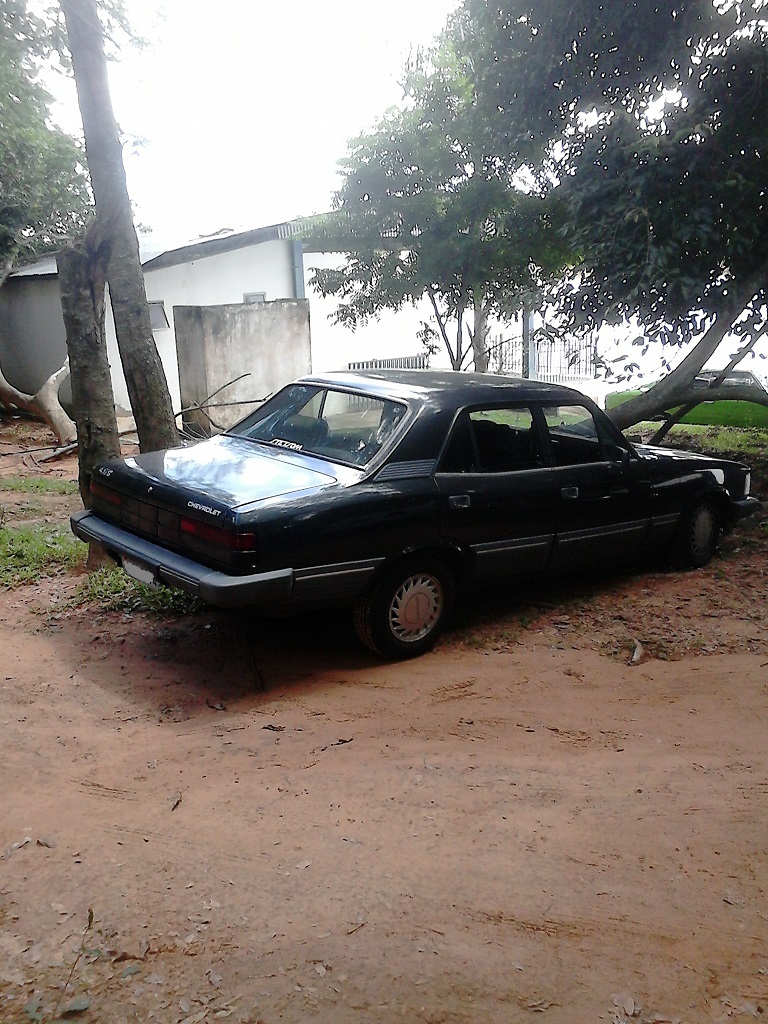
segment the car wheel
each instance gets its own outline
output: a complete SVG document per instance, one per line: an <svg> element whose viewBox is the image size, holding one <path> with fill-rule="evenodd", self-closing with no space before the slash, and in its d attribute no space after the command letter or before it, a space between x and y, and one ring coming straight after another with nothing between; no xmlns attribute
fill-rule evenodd
<svg viewBox="0 0 768 1024"><path fill-rule="evenodd" d="M705 500L700 502L685 514L681 520L673 551L675 561L684 568L698 568L707 564L711 559L718 544L720 529L720 520L716 509L710 501Z"/></svg>
<svg viewBox="0 0 768 1024"><path fill-rule="evenodd" d="M405 659L420 655L431 648L445 624L448 615L453 605L455 586L452 574L446 566L439 562L411 561L385 573L354 609L354 622L357 635L372 651L385 658Z"/></svg>

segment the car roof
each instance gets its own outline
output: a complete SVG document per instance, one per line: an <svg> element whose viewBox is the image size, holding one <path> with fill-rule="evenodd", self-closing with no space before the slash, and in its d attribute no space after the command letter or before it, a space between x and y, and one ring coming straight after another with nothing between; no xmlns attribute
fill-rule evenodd
<svg viewBox="0 0 768 1024"><path fill-rule="evenodd" d="M517 377L444 370L421 370L384 369L361 371L340 371L302 377L301 382L311 383L354 390L379 397L450 407L500 401L533 399L555 401L583 401L585 396L575 390L559 385Z"/></svg>

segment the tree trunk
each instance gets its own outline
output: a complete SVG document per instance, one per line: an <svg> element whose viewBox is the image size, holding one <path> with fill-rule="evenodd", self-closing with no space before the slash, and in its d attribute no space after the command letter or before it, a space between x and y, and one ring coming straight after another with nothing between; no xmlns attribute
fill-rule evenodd
<svg viewBox="0 0 768 1024"><path fill-rule="evenodd" d="M109 245L98 243L98 221L88 231L85 241L60 254L57 261L62 305L72 377L72 391L78 442L79 488L84 507L91 508L90 484L93 471L98 463L121 455L110 369L107 354L104 322L106 269L109 256ZM110 563L110 559L101 544L90 542L86 566L90 571Z"/></svg>
<svg viewBox="0 0 768 1024"><path fill-rule="evenodd" d="M109 231L111 247L107 276L119 351L142 450L165 448L179 444L167 382L153 337L136 232L127 187L120 140L110 97L102 33L95 0L59 0L65 18L85 138L87 159L98 214Z"/></svg>
<svg viewBox="0 0 768 1024"><path fill-rule="evenodd" d="M109 246L94 244L95 236L90 230L85 242L62 253L58 258L58 266L62 306L72 378L72 391L79 450L79 487L84 506L90 508L90 482L92 473L97 463L120 455L120 445L104 329L106 269L109 257Z"/></svg>
<svg viewBox="0 0 768 1024"><path fill-rule="evenodd" d="M474 319L472 337L473 354L475 371L479 373L486 373L489 365L489 354L487 344L488 329L487 316L487 308L483 300L474 302Z"/></svg>
<svg viewBox="0 0 768 1024"><path fill-rule="evenodd" d="M768 263L758 269L745 283L730 310L722 313L678 366L646 392L612 409L609 414L616 425L623 430L634 424L654 417L675 406L690 402L694 378L715 353L723 340L746 309L749 302L763 288L768 280ZM713 400L714 392L708 391L705 398L699 391L698 401ZM735 389L728 388L727 393L736 399Z"/></svg>
<svg viewBox="0 0 768 1024"><path fill-rule="evenodd" d="M12 252L0 265L0 288L4 283L12 271L14 266L14 261L17 251L17 246L14 245Z"/></svg>
<svg viewBox="0 0 768 1024"><path fill-rule="evenodd" d="M464 368L464 315L466 307L466 295L462 287L455 312L456 320L456 341L455 345L456 355L456 365L454 368L460 370Z"/></svg>
<svg viewBox="0 0 768 1024"><path fill-rule="evenodd" d="M462 356L460 343L455 353L447 333L445 319L438 306L435 290L428 285L427 292L430 299L443 343L450 360L452 369L456 371L461 369Z"/></svg>

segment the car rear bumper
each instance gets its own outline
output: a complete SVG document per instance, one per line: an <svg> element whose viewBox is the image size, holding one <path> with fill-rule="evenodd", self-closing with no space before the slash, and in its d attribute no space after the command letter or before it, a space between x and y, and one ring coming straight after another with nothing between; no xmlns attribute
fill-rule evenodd
<svg viewBox="0 0 768 1024"><path fill-rule="evenodd" d="M231 575L212 569L128 532L101 519L86 509L71 516L71 527L75 535L85 542L95 541L101 544L129 574L143 582L161 584L177 588L194 595L213 605L227 607L252 605L267 609L285 607L291 604L294 576L293 568L286 568L271 572L248 575Z"/></svg>
<svg viewBox="0 0 768 1024"><path fill-rule="evenodd" d="M95 541L101 544L129 575L146 584L160 584L180 589L218 607L253 606L260 610L277 612L315 607L341 606L353 603L365 592L373 575L385 560L381 556L359 561L286 568L248 575L229 574L210 568L114 525L85 510L71 516L71 527L75 535L85 542Z"/></svg>

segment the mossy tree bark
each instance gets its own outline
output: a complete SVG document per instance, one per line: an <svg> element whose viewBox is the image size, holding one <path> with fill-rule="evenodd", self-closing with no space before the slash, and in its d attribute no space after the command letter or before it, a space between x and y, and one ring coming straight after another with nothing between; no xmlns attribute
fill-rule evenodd
<svg viewBox="0 0 768 1024"><path fill-rule="evenodd" d="M119 351L142 451L174 446L179 443L166 377L153 337L136 232L126 181L121 144L110 97L102 32L95 0L59 0L65 18L85 138L87 159L98 216L108 233L111 245L107 271L107 277Z"/></svg>
<svg viewBox="0 0 768 1024"><path fill-rule="evenodd" d="M72 394L78 442L79 488L84 507L91 507L91 478L96 464L121 455L110 369L107 355L104 323L106 270L109 258L109 245L99 241L98 222L94 222L82 243L67 250L58 257L58 269L63 313L71 371ZM90 542L86 567L94 570L110 561L103 547L95 542Z"/></svg>
<svg viewBox="0 0 768 1024"><path fill-rule="evenodd" d="M91 229L82 243L59 255L58 266L62 309L66 332L72 384L72 394L79 452L79 487L84 506L90 508L90 481L94 468L100 462L121 455L110 369L107 355L104 323L106 270L109 258L109 247L106 243L99 244L95 232Z"/></svg>

